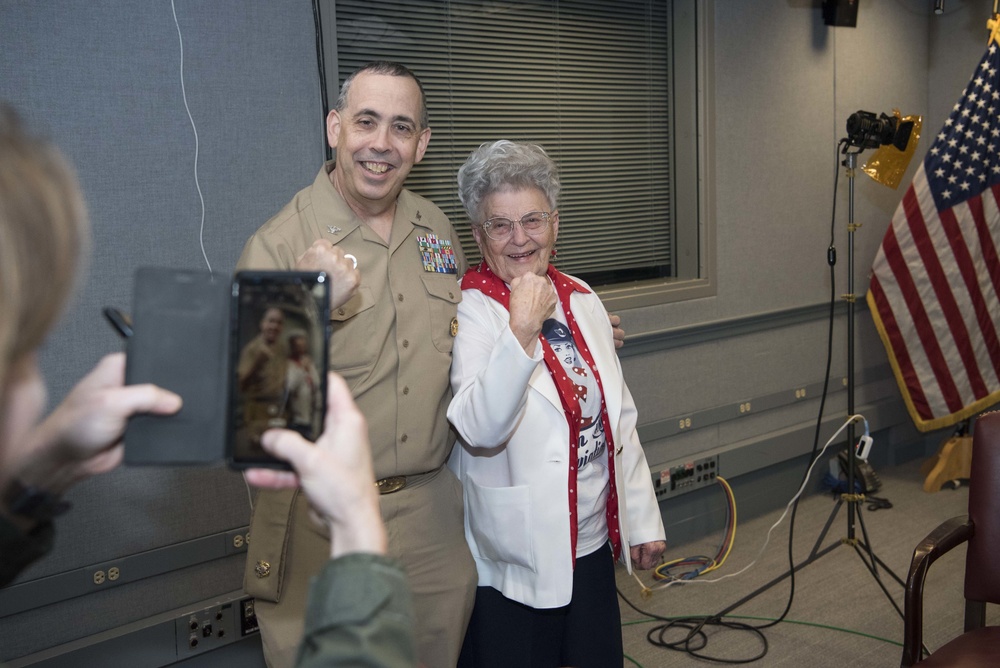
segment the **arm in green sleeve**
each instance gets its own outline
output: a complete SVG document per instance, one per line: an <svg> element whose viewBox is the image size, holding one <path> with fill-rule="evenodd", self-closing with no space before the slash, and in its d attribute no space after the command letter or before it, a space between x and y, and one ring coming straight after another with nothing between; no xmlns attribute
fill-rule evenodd
<svg viewBox="0 0 1000 668"><path fill-rule="evenodd" d="M316 668L330 666L352 666L378 668L412 667L416 665L414 622L411 597L404 574L398 564L383 556L366 553L353 553L329 561L313 583L307 609L305 633L296 662L296 668Z"/></svg>

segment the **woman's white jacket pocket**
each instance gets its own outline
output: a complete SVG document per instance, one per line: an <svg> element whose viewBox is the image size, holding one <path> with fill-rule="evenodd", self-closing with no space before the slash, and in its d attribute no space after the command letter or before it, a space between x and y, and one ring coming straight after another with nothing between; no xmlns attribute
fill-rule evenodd
<svg viewBox="0 0 1000 668"><path fill-rule="evenodd" d="M475 557L499 563L506 563L534 571L531 526L530 489L526 486L489 487L480 485L470 478L465 479L465 511L467 515L467 526L474 539L471 546Z"/></svg>

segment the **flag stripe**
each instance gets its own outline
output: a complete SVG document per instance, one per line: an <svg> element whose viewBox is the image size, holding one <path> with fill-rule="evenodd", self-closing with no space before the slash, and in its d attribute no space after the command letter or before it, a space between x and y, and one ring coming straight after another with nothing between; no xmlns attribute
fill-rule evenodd
<svg viewBox="0 0 1000 668"><path fill-rule="evenodd" d="M957 387L935 326L935 321L940 323L943 317L946 322L956 317L949 304L929 298L931 292L940 295L939 285L943 281L934 248L927 233L927 228L915 194L916 187L911 187L904 196L903 207L915 249L923 263L922 269L931 275L919 285L910 272L909 266L898 262L903 253L886 253L915 327L916 333L930 363L930 370L937 382L940 397L949 411L959 410L962 406L960 393ZM934 309L936 318L932 319L928 309Z"/></svg>
<svg viewBox="0 0 1000 668"><path fill-rule="evenodd" d="M943 395L940 409L951 413L977 394L977 389L985 389L967 329L973 322L964 319L973 316L973 310L956 267L956 259L951 250L951 242L943 218L952 209L944 209L939 217L932 193L927 186L926 173L922 168L914 178L914 188L919 194L922 218L910 221L914 240L914 250L917 254L916 263L908 265L910 272L921 291L921 297L933 328L933 333L942 351L945 368L931 360L931 366L940 378L943 373L950 377L956 388L955 396Z"/></svg>
<svg viewBox="0 0 1000 668"><path fill-rule="evenodd" d="M948 237L954 254L975 315L975 323L981 336L979 348L980 352L976 353L977 365L985 371L992 371L992 377L985 381L995 386L998 379L997 372L1000 367L1000 342L989 311L989 303L996 303L996 290L991 293L989 302L983 292L970 244L962 233L962 226L954 214L955 208L942 213L942 222L948 232ZM986 227L983 196L977 196L970 199L966 204L978 235L975 241L981 245L979 250L985 254L987 246L983 244L982 234ZM981 399L989 393L985 385L975 395L974 399ZM992 246L992 240L988 239L989 252L995 257L995 250Z"/></svg>
<svg viewBox="0 0 1000 668"><path fill-rule="evenodd" d="M881 317L876 319L877 324L881 324L880 331L891 343L888 349L895 370L902 380L904 397L908 399L912 411L914 411L924 420L932 419L933 415L908 352L907 346L881 284L877 277L873 277L870 286L870 296L874 299L876 307L872 310L873 314ZM886 235L893 233L891 227Z"/></svg>
<svg viewBox="0 0 1000 668"><path fill-rule="evenodd" d="M872 315L889 353L890 361L898 360L898 366L894 367L898 383L915 421L931 419L937 410L931 406L941 403L928 396L928 392L936 394L936 388L923 388L920 370L930 369L930 362L918 340L908 341L912 331L911 320L901 287L893 273L892 264L907 263L907 257L889 259L889 255L899 255L904 247L913 253L913 246L902 207L899 207L874 262L872 283L876 284L882 297L881 308L872 308ZM894 325L891 329L886 324Z"/></svg>
<svg viewBox="0 0 1000 668"><path fill-rule="evenodd" d="M1000 220L1000 183L994 185L984 193L983 210L983 220L977 220L977 230L981 247L982 257L985 267L984 274L990 278L993 286L994 295L1000 295L1000 261L997 249L998 240L993 235L998 233L998 226L994 225L991 229L988 221L995 221Z"/></svg>
<svg viewBox="0 0 1000 668"><path fill-rule="evenodd" d="M975 295L970 292L963 294L970 308L960 309L956 297L960 294L958 285L951 286L935 248L921 248L926 270L944 314L944 323L950 332L955 349L960 357L973 399L983 397L988 393L973 350L970 336L963 314L972 312L975 308ZM941 211L939 219L945 234L945 243L937 246L943 252L952 251L948 257L957 273L961 275L963 259L961 252L955 252L955 244L960 245L967 257L968 250L964 245L958 244L961 234L953 208ZM938 327L938 337L943 343L947 343L947 334L942 327ZM959 374L960 370L950 365L953 377ZM960 398L957 408L952 406L952 410L958 410L966 401ZM956 280L962 276L955 275Z"/></svg>

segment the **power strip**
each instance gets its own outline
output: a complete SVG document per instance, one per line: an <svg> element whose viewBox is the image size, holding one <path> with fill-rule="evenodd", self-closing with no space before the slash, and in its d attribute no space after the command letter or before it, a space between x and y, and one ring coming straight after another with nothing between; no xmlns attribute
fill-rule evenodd
<svg viewBox="0 0 1000 668"><path fill-rule="evenodd" d="M716 478L719 474L718 456L714 455L682 462L668 467L653 475L653 481L655 493L658 500L672 497L689 492L695 489L715 484Z"/></svg>

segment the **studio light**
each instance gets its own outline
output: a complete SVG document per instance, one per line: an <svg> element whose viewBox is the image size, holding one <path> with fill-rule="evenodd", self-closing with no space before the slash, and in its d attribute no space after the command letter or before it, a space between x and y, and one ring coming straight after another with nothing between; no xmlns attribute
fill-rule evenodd
<svg viewBox="0 0 1000 668"><path fill-rule="evenodd" d="M901 120L898 115L891 117L884 113L877 117L873 112L858 111L851 115L847 121L848 140L850 145L862 148L878 148L884 145L892 145L902 152L906 150L914 125L913 120Z"/></svg>
<svg viewBox="0 0 1000 668"><path fill-rule="evenodd" d="M892 116L883 113L877 116L872 112L858 110L847 119L847 134L845 152L851 147L855 147L858 152L871 148L877 150L861 169L875 181L894 189L898 187L914 154L922 128L922 117L918 115L903 117L897 109Z"/></svg>

